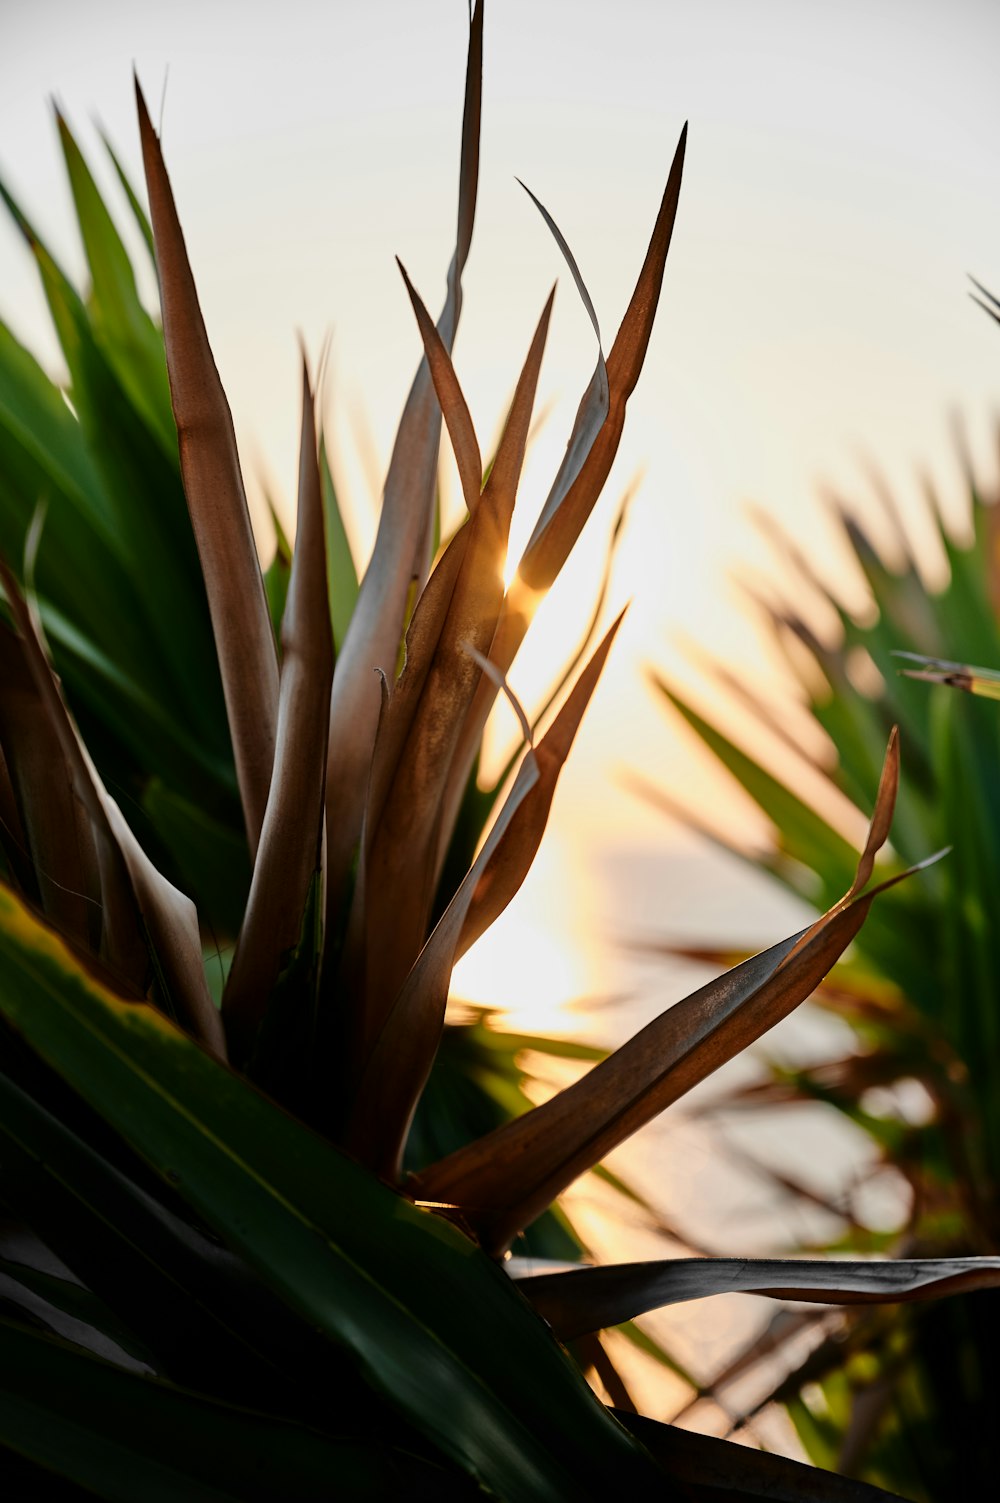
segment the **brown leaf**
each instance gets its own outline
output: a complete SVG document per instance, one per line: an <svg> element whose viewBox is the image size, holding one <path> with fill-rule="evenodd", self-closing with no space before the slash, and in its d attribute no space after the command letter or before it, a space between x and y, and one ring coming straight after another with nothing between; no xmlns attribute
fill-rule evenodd
<svg viewBox="0 0 1000 1503"><path fill-rule="evenodd" d="M86 810L74 794L72 775L45 703L36 686L23 641L0 622L0 736L26 862L36 887L27 895L37 900L45 917L65 935L98 953L101 939L100 886L94 838Z"/></svg>
<svg viewBox="0 0 1000 1503"><path fill-rule="evenodd" d="M444 792L457 738L482 674L474 654L488 652L503 595L503 572L509 529L552 306L550 295L534 333L491 473L474 513L449 546L420 601L408 636L406 665L393 694L376 752L366 832L368 881L365 889L367 952L364 1031L367 1039L373 1039L425 940L434 895ZM435 585L442 568L446 577L440 590ZM446 352L439 352L440 363L451 366Z"/></svg>
<svg viewBox="0 0 1000 1503"><path fill-rule="evenodd" d="M278 714L278 667L274 638L244 490L231 413L210 347L161 148L136 79L136 94L144 163L156 251L171 398L178 431L181 470L210 609L251 856L256 853L272 774Z"/></svg>
<svg viewBox="0 0 1000 1503"><path fill-rule="evenodd" d="M637 383L651 334L679 200L687 133L686 124L680 137L642 270L608 359L609 409L607 418L579 470L554 509L547 502L542 515L542 521L525 554L518 573L531 590L547 588L558 574L604 485L620 441L627 403Z"/></svg>
<svg viewBox="0 0 1000 1503"><path fill-rule="evenodd" d="M467 951L504 910L521 886L534 858L544 832L557 782L625 612L618 616L578 680L550 729L534 749L539 771L537 783L516 814L478 883L459 939L456 960Z"/></svg>
<svg viewBox="0 0 1000 1503"><path fill-rule="evenodd" d="M425 357L421 362L404 409L389 466L375 546L339 656L331 697L327 789L328 924L337 922L349 890L350 876L360 838L381 697L374 670L382 670L392 684L412 583L424 581L428 569L440 434L441 413ZM461 279L471 240L477 194L481 95L483 14L486 0L480 0L471 19L463 123L456 247L449 271L447 296L437 327L444 347L450 351L461 310Z"/></svg>
<svg viewBox="0 0 1000 1503"><path fill-rule="evenodd" d="M169 1000L185 1027L209 1050L225 1060L222 1024L209 992L202 961L199 928L194 905L156 870L138 843L114 800L108 795L67 708L32 613L7 565L0 559L0 575L34 683L61 746L75 795L88 815L96 851L102 909L102 939L100 959L124 978L125 990L145 991L151 958L142 932L144 927Z"/></svg>
<svg viewBox="0 0 1000 1503"><path fill-rule="evenodd" d="M310 884L320 864L329 702L334 663L327 590L326 550L313 395L304 361L297 534L281 631L282 652L277 740L273 776L245 915L224 996L223 1014L230 1039L237 1041L237 1057L248 1052L281 967L282 956L295 947L300 935Z"/></svg>
<svg viewBox="0 0 1000 1503"><path fill-rule="evenodd" d="M642 269L606 366L609 389L609 413L580 460L584 446L573 441L581 428L588 428L589 402L597 372L581 403L567 453L542 512L542 517L506 596L489 657L502 675L509 671L542 596L556 578L603 488L620 443L627 403L641 370L652 329L679 199L687 130L683 127ZM463 789L470 774L495 695L489 682L483 684L467 716L453 766L452 785ZM582 283L574 260L568 259L578 286Z"/></svg>
<svg viewBox="0 0 1000 1503"><path fill-rule="evenodd" d="M438 1049L457 944L476 886L511 822L537 782L538 770L533 752L527 752L512 789L478 857L424 947L395 1000L374 1045L357 1094L348 1142L350 1151L387 1178L399 1177L402 1153L412 1117Z"/></svg>
<svg viewBox="0 0 1000 1503"><path fill-rule="evenodd" d="M608 418L610 402L608 373L601 341L600 329L593 303L571 250L562 233L546 208L528 188L522 183L546 223L567 263L598 340L598 354L594 372L581 400L565 454L528 545L527 552L544 532L583 468L598 434Z"/></svg>
<svg viewBox="0 0 1000 1503"><path fill-rule="evenodd" d="M536 725L546 717L553 704L561 699L565 690L576 674L593 639L604 612L618 545L629 508L640 482L637 475L629 484L620 500L612 528L599 586L590 617L582 633L577 647L547 695L535 718ZM443 796L436 885L442 872L470 774L463 763L466 729L462 733ZM504 786L520 752L520 747L497 779L495 789Z"/></svg>
<svg viewBox="0 0 1000 1503"><path fill-rule="evenodd" d="M482 462L478 443L467 404L456 376L449 353L425 306L414 287L401 260L396 257L416 317L426 359L435 391L450 437L469 514L476 510L482 487Z"/></svg>
<svg viewBox="0 0 1000 1503"><path fill-rule="evenodd" d="M579 1175L705 1077L764 1033L812 992L860 929L876 891L853 897L850 893L815 923L703 987L665 1012L586 1076L540 1106L455 1153L418 1176L416 1191L420 1198L458 1205L490 1251L499 1252ZM886 827L895 791L895 741L891 741L862 866L868 862L873 838Z"/></svg>

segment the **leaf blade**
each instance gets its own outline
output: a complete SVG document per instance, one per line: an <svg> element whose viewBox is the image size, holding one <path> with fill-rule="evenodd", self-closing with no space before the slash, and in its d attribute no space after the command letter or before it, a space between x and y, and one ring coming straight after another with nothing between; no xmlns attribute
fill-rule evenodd
<svg viewBox="0 0 1000 1503"><path fill-rule="evenodd" d="M810 1303L854 1304L907 1302L1000 1286L1000 1257L983 1257L891 1260L883 1262L835 1259L681 1258L543 1274L521 1281L524 1294L563 1340L620 1323L670 1304L735 1292Z"/></svg>
<svg viewBox="0 0 1000 1503"><path fill-rule="evenodd" d="M579 1375L496 1267L456 1230L410 1205L257 1094L147 1007L126 1007L85 974L55 937L40 927L12 896L0 890L0 946L7 982L0 994L0 1009L23 1036L162 1175L169 1174L188 1204L248 1262L284 1303L350 1355L368 1379L464 1468L513 1501L590 1496L605 1483L649 1488L656 1471L588 1392ZM512 1323L517 1321L519 1358L516 1368L488 1360L492 1346L509 1342ZM531 1432L538 1405L544 1403L550 1421L544 1448ZM475 1300L478 1329L471 1331L465 1314Z"/></svg>
<svg viewBox="0 0 1000 1503"><path fill-rule="evenodd" d="M489 1249L502 1252L516 1232L584 1170L793 1009L816 987L861 927L876 892L857 895L852 890L814 924L747 961L679 1002L559 1095L417 1176L418 1193L431 1200L459 1204ZM882 779L871 830L884 829L896 784L892 774ZM887 750L887 765L896 759L895 741ZM861 861L868 860L870 840Z"/></svg>
<svg viewBox="0 0 1000 1503"><path fill-rule="evenodd" d="M136 96L145 170L157 250L164 333L172 404L177 425L182 476L206 586L251 853L256 853L271 779L277 727L278 691L277 657L258 556L249 517L231 414L211 351L160 146L136 78Z"/></svg>
<svg viewBox="0 0 1000 1503"><path fill-rule="evenodd" d="M380 706L376 671L393 680L412 580L423 581L428 568L440 431L440 413L425 357L420 363L401 418L388 471L375 546L339 656L331 699L327 791L328 871L328 927L335 928L350 887L351 870L361 835ZM482 43L485 0L478 0L470 22L459 180L459 207L455 249L448 275L448 291L438 326L444 346L450 350L461 310L461 280L471 241L477 194L482 81Z"/></svg>
<svg viewBox="0 0 1000 1503"><path fill-rule="evenodd" d="M279 705L274 766L246 911L223 1001L223 1019L239 1053L246 1053L263 1016L284 955L295 946L301 930L310 884L321 862L329 700L334 670L333 640L329 614L323 513L313 395L304 361L303 373L298 526L287 599L281 628L282 652Z"/></svg>

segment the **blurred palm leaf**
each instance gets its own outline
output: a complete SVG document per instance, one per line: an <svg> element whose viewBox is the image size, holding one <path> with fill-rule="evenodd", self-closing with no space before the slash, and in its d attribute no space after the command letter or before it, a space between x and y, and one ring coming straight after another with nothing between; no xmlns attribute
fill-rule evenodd
<svg viewBox="0 0 1000 1503"><path fill-rule="evenodd" d="M953 848L924 883L899 887L885 899L881 919L858 934L851 964L836 967L816 999L852 1026L858 1044L851 1055L799 1068L771 1064L767 1079L727 1098L732 1108L824 1102L869 1134L879 1161L905 1176L913 1204L906 1225L881 1241L886 1250L913 1255L1000 1251L1000 1029L996 926L1000 873L1000 720L978 697L996 697L995 673L967 666L969 662L1000 662L996 498L981 486L962 450L970 501L968 536L955 537L932 490L926 495L947 577L929 590L894 501L877 477L874 490L884 544L876 545L854 510L835 502L834 515L870 594L871 609L859 619L772 521L765 524L804 604L789 608L778 591L756 602L766 629L781 649L798 699L837 750L818 762L780 729L780 717L758 702L722 667L715 677L755 721L775 753L766 759L659 678L660 692L772 822L773 845L749 858L799 895L822 903L842 883L849 856L838 826L818 816L797 792L805 770L863 809L887 725L899 724L906 765L893 832L893 848L905 863L927 848ZM820 1444L813 1411L798 1397L790 1409L813 1456L921 1498L947 1495L949 1456L964 1455L969 1488L988 1486L989 1459L970 1436L990 1394L986 1353L996 1296L917 1313L894 1328L888 1346L881 1322L861 1317L850 1350L878 1357L862 1380L859 1356L836 1404L830 1395L844 1381L835 1347L822 1389L827 1441ZM926 1109L912 1121L897 1106L918 1084ZM970 697L931 693L918 679L966 688ZM818 630L812 605L820 606L837 629Z"/></svg>

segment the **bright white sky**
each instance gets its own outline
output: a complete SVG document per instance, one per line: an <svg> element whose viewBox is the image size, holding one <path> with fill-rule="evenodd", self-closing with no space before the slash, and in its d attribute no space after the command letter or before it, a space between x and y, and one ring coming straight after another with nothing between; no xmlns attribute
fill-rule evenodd
<svg viewBox="0 0 1000 1503"><path fill-rule="evenodd" d="M521 536L529 532L593 363L592 333L545 228L513 178L520 175L546 203L574 248L610 345L642 257L680 127L691 120L685 182L659 317L618 463L576 575L549 612L548 655L514 675L529 702L584 613L598 573L607 518L633 471L646 468L616 572L612 605L635 602L557 802L554 851L666 831L612 781L625 764L703 797L705 773L653 704L641 673L645 661L698 681L677 641L682 633L743 667L763 664L726 572L768 561L745 515L747 501L763 503L828 562L832 543L815 497L818 481L832 481L864 507L861 455L876 457L907 503L919 461L959 495L946 420L954 408L966 414L977 452L989 456L1000 334L965 298L965 271L1000 289L1000 110L995 83L1000 7L983 0L843 0L835 6L780 0L614 0L488 0L486 19L481 193L456 361L485 448L494 432L552 278L561 278L541 393L556 404L526 477ZM81 264L47 99L54 94L93 157L97 114L138 177L130 69L135 61L155 118L168 65L163 142L218 363L231 399L251 487L261 474L285 497L293 492L298 329L316 355L328 330L334 334L328 410L363 549L373 526L361 451L370 446L382 468L420 344L393 256L398 252L429 305L438 305L453 239L467 13L463 0L286 0L279 6L204 0L149 6L123 0L0 0L0 170L72 269ZM30 264L14 233L0 227L0 302L4 316L38 349L52 351Z"/></svg>

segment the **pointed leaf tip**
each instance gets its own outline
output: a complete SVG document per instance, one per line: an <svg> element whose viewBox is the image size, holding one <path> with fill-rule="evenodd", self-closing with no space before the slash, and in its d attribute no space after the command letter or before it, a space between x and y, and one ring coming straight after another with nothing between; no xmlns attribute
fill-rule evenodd
<svg viewBox="0 0 1000 1503"><path fill-rule="evenodd" d="M232 417L210 344L161 147L136 78L136 97L145 174L152 220L171 401L176 424L182 479L206 587L251 854L256 851L268 796L277 730L278 690L277 653L244 488Z"/></svg>

